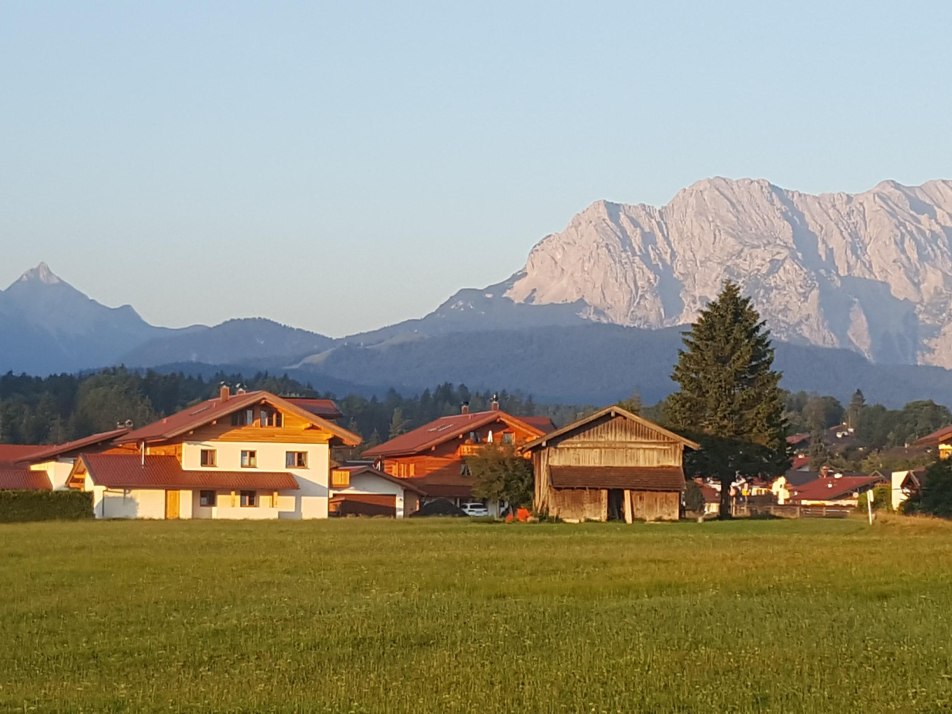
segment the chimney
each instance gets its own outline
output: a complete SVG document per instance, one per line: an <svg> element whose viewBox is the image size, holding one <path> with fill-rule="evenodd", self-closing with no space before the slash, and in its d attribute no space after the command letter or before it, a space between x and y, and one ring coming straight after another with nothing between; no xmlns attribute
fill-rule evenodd
<svg viewBox="0 0 952 714"><path fill-rule="evenodd" d="M491 411L499 411L499 406L498 395L494 393L492 396L491 407Z"/></svg>
<svg viewBox="0 0 952 714"><path fill-rule="evenodd" d="M229 399L230 393L230 389L228 385L222 384L220 388L220 401L225 402Z"/></svg>
<svg viewBox="0 0 952 714"><path fill-rule="evenodd" d="M470 412L469 402L468 401L464 401L461 405L461 414L469 414Z"/></svg>

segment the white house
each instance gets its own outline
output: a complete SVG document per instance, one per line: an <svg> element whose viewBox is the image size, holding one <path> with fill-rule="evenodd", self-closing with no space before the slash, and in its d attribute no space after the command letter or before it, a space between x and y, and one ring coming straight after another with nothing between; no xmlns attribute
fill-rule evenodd
<svg viewBox="0 0 952 714"><path fill-rule="evenodd" d="M116 436L107 452L79 455L71 469L66 485L94 493L94 511L98 518L150 518L307 519L328 517L330 500L331 445L356 446L361 438L322 416L319 401L284 398L262 391L232 393L224 386L218 397L200 403L141 428Z"/></svg>

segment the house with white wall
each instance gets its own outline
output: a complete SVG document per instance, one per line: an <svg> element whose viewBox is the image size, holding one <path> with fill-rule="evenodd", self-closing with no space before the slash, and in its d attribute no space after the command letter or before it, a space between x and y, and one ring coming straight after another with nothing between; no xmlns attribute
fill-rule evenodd
<svg viewBox="0 0 952 714"><path fill-rule="evenodd" d="M224 385L219 395L145 426L122 434L112 440L110 448L99 454L81 454L72 466L65 485L94 493L94 514L99 518L311 519L328 517L330 497L331 447L336 445L357 446L361 438L321 415L315 400L296 400L261 391L231 393Z"/></svg>

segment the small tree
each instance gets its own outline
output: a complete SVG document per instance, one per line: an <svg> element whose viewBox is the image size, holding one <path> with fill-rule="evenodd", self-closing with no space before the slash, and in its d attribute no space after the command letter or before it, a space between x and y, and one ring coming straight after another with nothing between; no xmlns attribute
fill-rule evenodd
<svg viewBox="0 0 952 714"><path fill-rule="evenodd" d="M919 493L910 498L903 506L903 511L909 513L920 513L947 518L952 518L952 459L943 459L935 462L927 468L920 481L921 485Z"/></svg>
<svg viewBox="0 0 952 714"><path fill-rule="evenodd" d="M730 485L736 476L773 476L786 471L790 464L786 435L783 392L779 387L780 373L772 370L773 352L768 331L748 297L742 297L738 285L729 280L724 282L720 295L704 309L683 338L684 349L680 350L672 378L681 388L668 399L666 413L668 422L695 438L702 447L700 452L689 453L685 461L689 475L715 476L721 483L720 516L724 518L731 516Z"/></svg>
<svg viewBox="0 0 952 714"><path fill-rule="evenodd" d="M867 405L862 391L857 388L853 394L849 405L846 412L847 416L847 424L849 428L856 429L859 425L859 419L863 409Z"/></svg>
<svg viewBox="0 0 952 714"><path fill-rule="evenodd" d="M705 509L705 501L704 496L698 484L692 479L687 479L684 498L686 511L696 513L703 513Z"/></svg>
<svg viewBox="0 0 952 714"><path fill-rule="evenodd" d="M478 498L508 502L513 507L530 506L533 500L534 480L532 465L528 460L519 455L512 444L486 444L475 456L467 458L470 473L473 479L472 493Z"/></svg>

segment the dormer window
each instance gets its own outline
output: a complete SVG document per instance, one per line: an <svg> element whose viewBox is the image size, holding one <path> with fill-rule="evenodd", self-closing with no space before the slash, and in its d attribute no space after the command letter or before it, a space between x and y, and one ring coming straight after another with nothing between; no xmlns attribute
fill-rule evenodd
<svg viewBox="0 0 952 714"><path fill-rule="evenodd" d="M232 426L244 426L251 425L254 420L254 413L252 409L246 409L233 413L231 417L231 422Z"/></svg>
<svg viewBox="0 0 952 714"><path fill-rule="evenodd" d="M274 409L267 407L262 407L260 411L260 427L281 427L283 423L282 414Z"/></svg>

